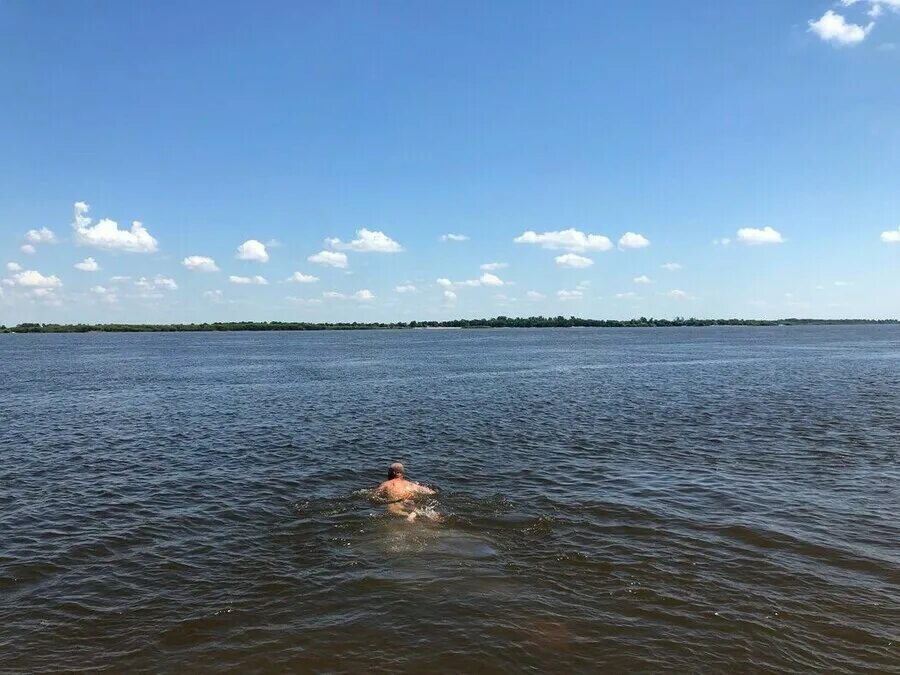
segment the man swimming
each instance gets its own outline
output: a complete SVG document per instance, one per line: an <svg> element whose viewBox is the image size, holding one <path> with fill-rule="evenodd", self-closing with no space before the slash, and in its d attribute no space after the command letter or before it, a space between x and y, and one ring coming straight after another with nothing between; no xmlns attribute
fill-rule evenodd
<svg viewBox="0 0 900 675"><path fill-rule="evenodd" d="M404 465L398 462L390 465L388 472L388 479L384 482L374 491L373 496L387 504L390 512L394 514L404 516L411 522L416 519L417 513L414 509L413 501L416 496L434 494L435 490L406 479Z"/></svg>

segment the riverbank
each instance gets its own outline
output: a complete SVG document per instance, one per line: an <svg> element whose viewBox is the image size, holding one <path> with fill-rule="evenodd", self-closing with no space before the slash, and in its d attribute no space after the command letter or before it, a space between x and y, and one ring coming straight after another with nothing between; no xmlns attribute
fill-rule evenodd
<svg viewBox="0 0 900 675"><path fill-rule="evenodd" d="M0 333L77 333L100 332L180 332L233 331L311 331L334 330L379 330L471 328L560 328L583 327L608 328L662 327L829 325L853 325L898 324L899 319L815 319L789 318L774 320L746 319L706 319L688 318L660 319L643 317L625 320L602 320L573 317L499 317L484 319L458 319L446 321L376 322L344 322L340 323L316 322L215 322L180 324L56 324L23 323L12 327L0 326Z"/></svg>

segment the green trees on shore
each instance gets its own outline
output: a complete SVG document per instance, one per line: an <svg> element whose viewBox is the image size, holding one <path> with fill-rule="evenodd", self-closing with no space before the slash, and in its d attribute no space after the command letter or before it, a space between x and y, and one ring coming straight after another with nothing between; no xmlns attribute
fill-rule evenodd
<svg viewBox="0 0 900 675"><path fill-rule="evenodd" d="M386 323L380 322L321 323L301 322L224 322L177 324L54 324L24 323L12 327L0 326L0 332L11 333L75 333L98 332L186 332L209 331L304 331L449 328L564 328L585 327L608 328L652 327L754 326L866 324L895 324L900 323L897 319L872 320L858 319L845 319L841 320L788 318L776 320L734 319L702 319L677 317L673 319L660 319L643 317L625 320L602 320L560 316L552 317L537 316L527 317L515 317L499 316L493 318L471 319L458 319L446 321L419 321Z"/></svg>

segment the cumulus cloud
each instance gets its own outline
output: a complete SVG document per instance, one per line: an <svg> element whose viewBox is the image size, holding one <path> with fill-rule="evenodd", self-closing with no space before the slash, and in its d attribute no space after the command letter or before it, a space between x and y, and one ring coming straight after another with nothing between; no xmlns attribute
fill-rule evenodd
<svg viewBox="0 0 900 675"><path fill-rule="evenodd" d="M20 249L24 254L31 255L35 254L36 250L35 246L29 244L25 244L20 247Z"/></svg>
<svg viewBox="0 0 900 675"><path fill-rule="evenodd" d="M100 270L100 267L96 260L92 257L88 257L80 262L75 264L74 267L82 271L89 272L96 272Z"/></svg>
<svg viewBox="0 0 900 675"><path fill-rule="evenodd" d="M236 259L254 261L264 263L270 259L264 243L254 239L246 241L237 247Z"/></svg>
<svg viewBox="0 0 900 675"><path fill-rule="evenodd" d="M394 290L398 293L404 294L409 293L415 293L417 290L416 286L409 284L404 284L396 286Z"/></svg>
<svg viewBox="0 0 900 675"><path fill-rule="evenodd" d="M259 275L251 276L240 276L232 275L228 278L230 283L241 285L267 285L268 281L263 277Z"/></svg>
<svg viewBox="0 0 900 675"><path fill-rule="evenodd" d="M596 234L587 234L573 228L564 230L539 233L532 231L527 231L514 239L514 243L525 244L535 244L547 249L556 250L566 250L575 252L594 251L606 251L612 249L612 242L608 237Z"/></svg>
<svg viewBox="0 0 900 675"><path fill-rule="evenodd" d="M618 240L618 246L620 250L635 249L643 248L649 246L650 242L647 238L640 234L631 232L627 232Z"/></svg>
<svg viewBox="0 0 900 675"><path fill-rule="evenodd" d="M346 268L348 265L348 260L346 254L338 252L324 250L308 257L307 260L310 262L338 268Z"/></svg>
<svg viewBox="0 0 900 675"><path fill-rule="evenodd" d="M446 278L438 278L435 282L440 286L447 289L454 289L466 287L493 286L502 286L506 283L497 276L493 274L485 272L479 278L461 281L452 281Z"/></svg>
<svg viewBox="0 0 900 675"><path fill-rule="evenodd" d="M479 284L487 286L503 286L504 282L500 278L493 274L486 272L479 277Z"/></svg>
<svg viewBox="0 0 900 675"><path fill-rule="evenodd" d="M831 10L827 10L820 19L808 22L810 32L814 33L822 40L838 45L847 45L859 43L865 39L874 26L874 22L870 22L865 26L847 22L843 16Z"/></svg>
<svg viewBox="0 0 900 675"><path fill-rule="evenodd" d="M337 238L332 238L326 239L326 244L332 248L340 250L349 250L360 252L394 253L403 251L403 247L384 233L380 231L372 231L365 228L356 231L357 238L349 242L343 242Z"/></svg>
<svg viewBox="0 0 900 675"><path fill-rule="evenodd" d="M653 282L647 275L642 275L637 277L633 278L633 282L639 284L649 284Z"/></svg>
<svg viewBox="0 0 900 675"><path fill-rule="evenodd" d="M299 271L295 271L286 281L290 282L301 283L313 283L319 281L319 278L315 276L305 274Z"/></svg>
<svg viewBox="0 0 900 675"><path fill-rule="evenodd" d="M779 244L784 242L782 235L770 226L762 228L742 228L737 231L737 240L743 244L752 245Z"/></svg>
<svg viewBox="0 0 900 675"><path fill-rule="evenodd" d="M224 300L223 292L220 290L207 290L201 295L207 300L216 304L221 304Z"/></svg>
<svg viewBox="0 0 900 675"><path fill-rule="evenodd" d="M668 262L659 266L668 271L678 271L682 269L682 265L678 263L672 262Z"/></svg>
<svg viewBox="0 0 900 675"><path fill-rule="evenodd" d="M525 293L527 299L536 301L545 299L545 295L541 293L536 291L531 290Z"/></svg>
<svg viewBox="0 0 900 675"><path fill-rule="evenodd" d="M367 289L362 289L350 295L336 291L326 291L322 293L323 299L344 300L354 299L360 301L366 302L374 300L376 295Z"/></svg>
<svg viewBox="0 0 900 675"><path fill-rule="evenodd" d="M686 299L690 297L688 293L682 290L676 289L668 291L667 296L674 299Z"/></svg>
<svg viewBox="0 0 900 675"><path fill-rule="evenodd" d="M16 262L8 262L6 265L6 269L11 272L16 272L21 271L22 267Z"/></svg>
<svg viewBox="0 0 900 675"><path fill-rule="evenodd" d="M500 270L505 269L509 266L508 263L502 262L491 262L480 265L480 270L491 272Z"/></svg>
<svg viewBox="0 0 900 675"><path fill-rule="evenodd" d="M29 288L58 288L63 285L60 279L54 275L45 276L36 270L26 270L14 274L11 278L4 280L7 285L24 287Z"/></svg>
<svg viewBox="0 0 900 675"><path fill-rule="evenodd" d="M574 268L587 268L594 264L592 259L572 253L569 253L554 257L556 264L561 267Z"/></svg>
<svg viewBox="0 0 900 675"><path fill-rule="evenodd" d="M219 268L211 257L196 255L192 255L184 258L182 262L183 266L190 270L202 272L215 272L219 271Z"/></svg>
<svg viewBox="0 0 900 675"><path fill-rule="evenodd" d="M570 290L565 289L557 291L557 299L564 301L568 301L579 300L583 298L583 291L578 289Z"/></svg>
<svg viewBox="0 0 900 675"><path fill-rule="evenodd" d="M160 290L173 291L179 289L174 279L157 274L154 278L150 279L142 276L133 284L144 291L150 292Z"/></svg>
<svg viewBox="0 0 900 675"><path fill-rule="evenodd" d="M467 235L459 234L448 233L440 236L439 239L442 242L449 242L447 241L456 242L460 242L469 240L469 237Z"/></svg>
<svg viewBox="0 0 900 675"><path fill-rule="evenodd" d="M74 221L73 225L76 243L110 250L120 250L128 252L145 253L155 252L158 247L157 240L146 230L141 222L133 221L130 230L119 229L118 225L115 221L108 219L102 219L95 225L91 226L91 220L87 215L90 206L84 202L75 202L74 207Z"/></svg>
<svg viewBox="0 0 900 675"><path fill-rule="evenodd" d="M895 230L891 230L885 231L881 233L880 238L883 243L900 243L900 226Z"/></svg>
<svg viewBox="0 0 900 675"><path fill-rule="evenodd" d="M455 292L451 290L444 290L443 297L446 302L453 302L458 298Z"/></svg>
<svg viewBox="0 0 900 675"><path fill-rule="evenodd" d="M26 232L25 238L28 243L33 244L50 244L57 243L58 240L54 232L45 227L38 229L32 229Z"/></svg>

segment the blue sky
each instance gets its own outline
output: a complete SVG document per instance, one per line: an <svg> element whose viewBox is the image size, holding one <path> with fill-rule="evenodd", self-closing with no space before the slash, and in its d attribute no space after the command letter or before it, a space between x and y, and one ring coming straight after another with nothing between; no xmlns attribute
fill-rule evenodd
<svg viewBox="0 0 900 675"><path fill-rule="evenodd" d="M900 317L900 1L594 2L67 3L6 0L0 4L0 146L0 324L26 321L399 320L508 315L763 317Z"/></svg>

